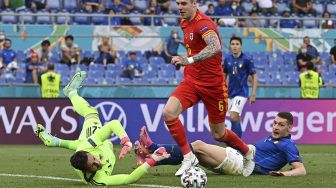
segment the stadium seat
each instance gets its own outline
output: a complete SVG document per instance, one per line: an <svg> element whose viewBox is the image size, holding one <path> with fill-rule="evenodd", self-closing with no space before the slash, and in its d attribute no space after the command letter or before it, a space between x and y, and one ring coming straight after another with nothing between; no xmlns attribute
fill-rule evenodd
<svg viewBox="0 0 336 188"><path fill-rule="evenodd" d="M51 20L50 13L48 11L42 10L40 11L39 11L36 13L40 15L36 17L36 23L39 24L51 24Z"/></svg>
<svg viewBox="0 0 336 188"><path fill-rule="evenodd" d="M261 84L266 84L266 81L270 79L269 75L263 71L260 71L256 74L258 74L258 82Z"/></svg>
<svg viewBox="0 0 336 188"><path fill-rule="evenodd" d="M302 22L302 27L305 28L317 28L317 24L316 20L312 19L309 19L314 17L311 15L306 16L308 17L303 17L304 19Z"/></svg>
<svg viewBox="0 0 336 188"><path fill-rule="evenodd" d="M145 78L145 77L148 78L156 78L157 76L157 72L159 71L149 71L145 72L146 73L142 76Z"/></svg>
<svg viewBox="0 0 336 188"><path fill-rule="evenodd" d="M327 11L333 16L335 16L336 14L336 2L335 1L331 1L333 2L327 4L326 7L327 7Z"/></svg>
<svg viewBox="0 0 336 188"><path fill-rule="evenodd" d="M106 14L100 13L94 13L98 15L99 16L93 16L92 19L92 23L95 25L107 25L108 23L108 18Z"/></svg>
<svg viewBox="0 0 336 188"><path fill-rule="evenodd" d="M91 24L91 20L89 16L89 15L84 12L79 12L75 14L74 22L77 24L82 25L89 25Z"/></svg>
<svg viewBox="0 0 336 188"><path fill-rule="evenodd" d="M318 17L322 16L322 15L325 10L324 5L320 2L315 2L317 1L313 2L313 9L315 9L317 14L317 16L320 16Z"/></svg>
<svg viewBox="0 0 336 188"><path fill-rule="evenodd" d="M177 26L178 24L177 18L173 16L178 16L175 14L171 13L167 13L162 15L164 16L163 19L164 23L165 23L169 26Z"/></svg>
<svg viewBox="0 0 336 188"><path fill-rule="evenodd" d="M78 71L76 70L87 71L88 70L87 66L83 64L77 64L79 65L75 64L77 65L71 65L70 68L71 71Z"/></svg>
<svg viewBox="0 0 336 188"><path fill-rule="evenodd" d="M70 12L74 12L78 10L79 6L79 2L76 0L63 0L63 8L68 11Z"/></svg>
<svg viewBox="0 0 336 188"><path fill-rule="evenodd" d="M279 14L283 14L284 11L290 11L290 9L285 2L277 2L275 6L277 9L277 11Z"/></svg>
<svg viewBox="0 0 336 188"><path fill-rule="evenodd" d="M128 78L118 77L116 80L116 84L124 85L125 84L131 84L132 82L133 81Z"/></svg>
<svg viewBox="0 0 336 188"><path fill-rule="evenodd" d="M113 70L121 71L121 65L119 64L108 64L107 66L107 70L110 70L115 71Z"/></svg>
<svg viewBox="0 0 336 188"><path fill-rule="evenodd" d="M139 13L134 12L136 13L131 13L129 14L130 18L130 22L131 21L133 25L141 25L142 24L141 19L141 17L137 15L139 15Z"/></svg>
<svg viewBox="0 0 336 188"><path fill-rule="evenodd" d="M176 71L175 74L175 78L178 80L182 80L184 76L182 71Z"/></svg>
<svg viewBox="0 0 336 188"><path fill-rule="evenodd" d="M33 15L27 15L29 14L33 14L33 12L32 12L28 9L23 9L17 12L21 13L20 14L19 19L20 17L20 21L22 24L22 22L26 24L33 24L35 23L35 19Z"/></svg>
<svg viewBox="0 0 336 188"><path fill-rule="evenodd" d="M89 71L97 71L104 72L105 68L103 64L90 64L88 68L89 68Z"/></svg>
<svg viewBox="0 0 336 188"><path fill-rule="evenodd" d="M151 80L151 84L158 85L164 85L168 83L168 79L164 78L152 78Z"/></svg>
<svg viewBox="0 0 336 188"><path fill-rule="evenodd" d="M145 11L147 9L148 5L146 0L136 0L135 2L134 0L135 6L136 8L142 11Z"/></svg>
<svg viewBox="0 0 336 188"><path fill-rule="evenodd" d="M174 78L174 74L176 73L173 72L164 70L160 70L158 73L158 77L161 78L170 78L168 79Z"/></svg>
<svg viewBox="0 0 336 188"><path fill-rule="evenodd" d="M0 78L0 84L6 84L6 80L2 78Z"/></svg>
<svg viewBox="0 0 336 188"><path fill-rule="evenodd" d="M105 72L105 78L114 78L114 79L120 76L121 75L121 71L117 70L113 71L114 70L108 70L106 71Z"/></svg>
<svg viewBox="0 0 336 188"><path fill-rule="evenodd" d="M14 11L10 10L11 9L7 9L5 10L4 10L1 12L2 16L2 23L7 24L16 24L17 22L17 18L14 14ZM7 15L4 15L5 14Z"/></svg>
<svg viewBox="0 0 336 188"><path fill-rule="evenodd" d="M177 12L178 10L178 8L175 0L170 0L170 7L173 12Z"/></svg>
<svg viewBox="0 0 336 188"><path fill-rule="evenodd" d="M60 10L61 10L61 4L60 0L47 0L46 3L47 8L48 6L48 10L53 11L51 12L56 12Z"/></svg>
<svg viewBox="0 0 336 188"><path fill-rule="evenodd" d="M70 17L70 13L65 10L63 10L57 13L59 14L56 17L56 24L72 24L72 20L73 20L71 16Z"/></svg>
<svg viewBox="0 0 336 188"><path fill-rule="evenodd" d="M150 57L149 59L149 63L152 64L156 64L160 65L161 64L165 64L165 62L164 58L160 57Z"/></svg>
<svg viewBox="0 0 336 188"><path fill-rule="evenodd" d="M95 78L89 77L85 79L84 84L84 85L88 86L89 85L96 85L97 83L98 78Z"/></svg>
<svg viewBox="0 0 336 188"><path fill-rule="evenodd" d="M113 0L105 0L105 8L108 9L112 9L112 8L114 4L113 5Z"/></svg>
<svg viewBox="0 0 336 188"><path fill-rule="evenodd" d="M25 80L25 78L19 77L21 78L17 77L18 78L12 77L14 78L9 78L7 79L7 83L14 84L23 84Z"/></svg>
<svg viewBox="0 0 336 188"><path fill-rule="evenodd" d="M64 85L68 84L70 81L70 77L62 76L61 77L61 84Z"/></svg>
<svg viewBox="0 0 336 188"><path fill-rule="evenodd" d="M134 84L149 84L150 83L150 79L146 78L135 78L133 81Z"/></svg>
<svg viewBox="0 0 336 188"><path fill-rule="evenodd" d="M166 71L173 72L174 73L176 69L177 68L173 65L171 64L164 64L160 66L160 69Z"/></svg>
<svg viewBox="0 0 336 188"><path fill-rule="evenodd" d="M245 2L242 2L241 6L243 10L243 15L245 16L249 16L249 14L252 10L253 6L251 2L243 1Z"/></svg>

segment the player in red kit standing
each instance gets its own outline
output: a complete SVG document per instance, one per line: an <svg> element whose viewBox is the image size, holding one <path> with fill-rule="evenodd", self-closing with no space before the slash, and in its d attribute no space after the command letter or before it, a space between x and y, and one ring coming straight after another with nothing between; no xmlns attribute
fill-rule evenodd
<svg viewBox="0 0 336 188"><path fill-rule="evenodd" d="M253 160L255 151L255 147L251 145L247 145L232 131L225 128L225 116L227 111L228 97L227 88L222 67L222 54L221 43L216 25L211 19L197 9L196 4L196 0L176 0L177 6L182 17L180 25L184 33L184 41L187 51L187 56L174 56L171 63L175 65L180 65L185 66L184 75L184 79L170 96L165 106L163 113L164 119L172 136L184 155L184 159L180 168L175 175L179 176L187 169L198 164L198 160L191 150L187 139L185 130L181 122L178 117L185 110L202 100L208 112L209 122L212 135L216 141L224 142L229 146L236 149L242 153L245 157L243 175L248 176L252 173L255 164Z"/></svg>

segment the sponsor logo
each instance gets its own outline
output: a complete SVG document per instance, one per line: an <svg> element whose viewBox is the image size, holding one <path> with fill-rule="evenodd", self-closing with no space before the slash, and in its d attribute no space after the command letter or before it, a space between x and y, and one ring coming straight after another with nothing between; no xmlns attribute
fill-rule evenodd
<svg viewBox="0 0 336 188"><path fill-rule="evenodd" d="M193 33L189 33L189 36L190 40L193 40Z"/></svg>
<svg viewBox="0 0 336 188"><path fill-rule="evenodd" d="M121 122L122 126L126 129L127 123L127 119L126 114L122 107L116 103L115 102L105 101L100 103L99 103L95 106L99 112L100 118L103 124L105 124L112 120L117 120ZM118 137L114 136L110 139L113 141L117 139L117 138Z"/></svg>

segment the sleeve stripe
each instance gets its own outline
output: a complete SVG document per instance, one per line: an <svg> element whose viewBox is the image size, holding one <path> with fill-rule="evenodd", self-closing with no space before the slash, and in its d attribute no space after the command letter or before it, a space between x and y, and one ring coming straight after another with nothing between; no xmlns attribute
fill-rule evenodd
<svg viewBox="0 0 336 188"><path fill-rule="evenodd" d="M202 34L202 38L204 38L211 34L216 34L217 35L215 31L213 30L210 30L206 31L206 32Z"/></svg>
<svg viewBox="0 0 336 188"><path fill-rule="evenodd" d="M93 178L90 182L91 184L96 185L107 185L103 183L100 183L96 182Z"/></svg>

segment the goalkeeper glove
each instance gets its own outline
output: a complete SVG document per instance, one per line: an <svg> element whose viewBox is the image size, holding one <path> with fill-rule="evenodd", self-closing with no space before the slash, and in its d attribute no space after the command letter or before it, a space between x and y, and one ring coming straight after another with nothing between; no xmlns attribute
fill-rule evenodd
<svg viewBox="0 0 336 188"><path fill-rule="evenodd" d="M125 157L125 155L127 155L132 149L132 142L131 144L130 140L128 136L126 136L122 138L120 143L123 147L122 148L119 156L119 160Z"/></svg>

